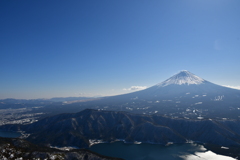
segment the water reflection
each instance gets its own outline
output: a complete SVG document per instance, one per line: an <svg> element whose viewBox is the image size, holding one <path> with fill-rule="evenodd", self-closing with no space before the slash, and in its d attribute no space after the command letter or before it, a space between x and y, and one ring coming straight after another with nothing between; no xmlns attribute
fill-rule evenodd
<svg viewBox="0 0 240 160"><path fill-rule="evenodd" d="M234 158L220 155L218 155L210 151L206 151L204 152L195 152L195 155L189 155L183 156L181 157L185 160L216 160L214 159L221 160L235 160Z"/></svg>
<svg viewBox="0 0 240 160"><path fill-rule="evenodd" d="M218 155L210 151L207 151L202 145L196 144L176 144L168 146L157 145L147 144L126 144L122 142L114 142L114 143L107 144L109 143L98 144L91 147L90 150L105 155L115 157L119 157L128 160L157 160L161 159L176 160L207 160L205 159L211 160L220 159L229 160L233 160L235 159L230 157L219 155Z"/></svg>

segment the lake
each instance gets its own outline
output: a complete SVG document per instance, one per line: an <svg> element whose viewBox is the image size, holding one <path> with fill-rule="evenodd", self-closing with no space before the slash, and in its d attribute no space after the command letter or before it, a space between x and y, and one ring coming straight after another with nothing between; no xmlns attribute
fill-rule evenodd
<svg viewBox="0 0 240 160"><path fill-rule="evenodd" d="M112 143L102 143L94 145L90 147L90 150L98 153L103 155L122 158L128 160L162 160L160 159L167 160L207 160L205 159L212 160L235 160L234 158L221 155L218 155L206 149L203 145L195 144L174 144L167 146L158 145L154 144L129 144L122 142L116 142Z"/></svg>
<svg viewBox="0 0 240 160"><path fill-rule="evenodd" d="M21 133L17 132L5 131L0 131L0 137L11 138L16 138L21 136Z"/></svg>

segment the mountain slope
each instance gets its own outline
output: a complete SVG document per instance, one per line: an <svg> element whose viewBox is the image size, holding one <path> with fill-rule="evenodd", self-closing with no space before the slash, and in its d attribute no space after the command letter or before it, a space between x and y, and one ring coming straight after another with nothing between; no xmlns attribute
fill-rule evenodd
<svg viewBox="0 0 240 160"><path fill-rule="evenodd" d="M102 111L92 110L88 109L78 113L72 114L63 114L43 119L33 124L21 126L20 129L30 134L30 136L26 139L32 142L38 144L50 146L68 146L87 147L91 144L91 140L100 140L108 142L114 141L120 139L130 142L141 141L139 142L166 144L169 142L180 143L184 143L190 141L190 140L204 143L208 143L226 146L240 146L240 122L237 120L226 121L220 120L196 120L174 119L164 117L157 115L138 115L125 112Z"/></svg>

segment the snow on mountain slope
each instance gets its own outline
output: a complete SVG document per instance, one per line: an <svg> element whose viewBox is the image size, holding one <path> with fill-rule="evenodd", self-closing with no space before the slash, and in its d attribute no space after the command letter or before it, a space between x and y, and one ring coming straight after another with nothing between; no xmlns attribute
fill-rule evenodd
<svg viewBox="0 0 240 160"><path fill-rule="evenodd" d="M156 86L163 87L173 84L182 85L184 84L185 85L195 84L198 85L206 82L208 82L203 79L189 72L189 71L184 70L179 73L171 77L163 82L156 85Z"/></svg>

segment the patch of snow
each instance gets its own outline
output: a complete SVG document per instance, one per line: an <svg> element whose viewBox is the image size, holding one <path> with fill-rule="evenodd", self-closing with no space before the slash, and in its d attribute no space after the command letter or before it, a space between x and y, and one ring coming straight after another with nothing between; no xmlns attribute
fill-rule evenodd
<svg viewBox="0 0 240 160"><path fill-rule="evenodd" d="M43 108L43 106L38 106L36 107L31 107L33 108L37 108L35 109L42 108Z"/></svg>
<svg viewBox="0 0 240 160"><path fill-rule="evenodd" d="M168 146L172 144L175 144L173 142L169 142L165 145Z"/></svg>
<svg viewBox="0 0 240 160"><path fill-rule="evenodd" d="M225 149L230 149L227 147L221 146L223 147L220 148Z"/></svg>
<svg viewBox="0 0 240 160"><path fill-rule="evenodd" d="M69 151L75 149L80 149L78 147L72 146L61 147L55 146L50 146L50 148L53 148L64 151Z"/></svg>
<svg viewBox="0 0 240 160"><path fill-rule="evenodd" d="M190 140L187 139L186 142L187 143L193 144L194 146L194 141Z"/></svg>
<svg viewBox="0 0 240 160"><path fill-rule="evenodd" d="M134 100L137 100L139 98L137 97L133 98L130 99Z"/></svg>
<svg viewBox="0 0 240 160"><path fill-rule="evenodd" d="M106 143L102 140L92 139L89 139L90 146L101 143Z"/></svg>
<svg viewBox="0 0 240 160"><path fill-rule="evenodd" d="M126 107L126 109L131 110L133 110L133 108Z"/></svg>
<svg viewBox="0 0 240 160"><path fill-rule="evenodd" d="M53 160L57 159L56 158L56 155L50 155L50 159Z"/></svg>
<svg viewBox="0 0 240 160"><path fill-rule="evenodd" d="M13 158L14 156L14 154L12 154L11 153L10 158Z"/></svg>
<svg viewBox="0 0 240 160"><path fill-rule="evenodd" d="M224 95L220 96L215 97L214 101L222 101L224 97Z"/></svg>
<svg viewBox="0 0 240 160"><path fill-rule="evenodd" d="M141 144L142 142L135 141L134 144Z"/></svg>

